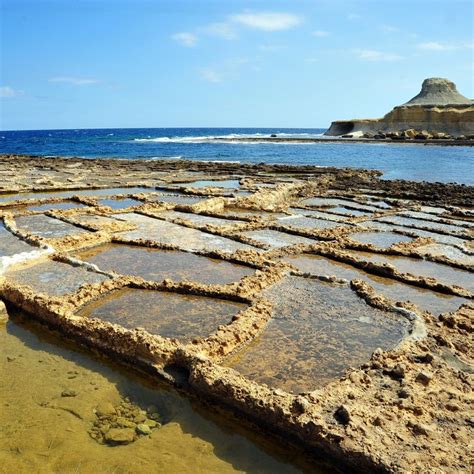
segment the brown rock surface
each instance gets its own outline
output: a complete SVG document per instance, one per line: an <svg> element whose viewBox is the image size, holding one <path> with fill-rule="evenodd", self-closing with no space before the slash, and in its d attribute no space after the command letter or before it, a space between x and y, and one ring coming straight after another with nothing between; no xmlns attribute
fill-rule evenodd
<svg viewBox="0 0 474 474"><path fill-rule="evenodd" d="M396 107L380 119L346 120L334 121L325 135L334 136L349 134L361 134L365 133L372 134L381 133L406 132L405 138L417 138L421 132L426 131L426 138L446 138L438 134L448 134L454 136L470 135L474 134L474 102L463 96L458 92L454 83L446 79L438 78L429 78L424 81L420 93L404 104Z"/></svg>

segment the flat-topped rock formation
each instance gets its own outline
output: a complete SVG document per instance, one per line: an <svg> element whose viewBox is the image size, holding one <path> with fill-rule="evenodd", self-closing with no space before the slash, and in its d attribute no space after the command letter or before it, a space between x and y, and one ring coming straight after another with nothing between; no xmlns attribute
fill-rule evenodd
<svg viewBox="0 0 474 474"><path fill-rule="evenodd" d="M385 137L405 139L415 138L420 139L437 138L441 139L464 136L470 138L474 138L474 101L460 94L453 82L442 78L428 78L423 81L421 92L404 104L395 107L381 119L362 119L333 121L326 135L331 136L342 136L346 135L355 138L365 137L370 138Z"/></svg>

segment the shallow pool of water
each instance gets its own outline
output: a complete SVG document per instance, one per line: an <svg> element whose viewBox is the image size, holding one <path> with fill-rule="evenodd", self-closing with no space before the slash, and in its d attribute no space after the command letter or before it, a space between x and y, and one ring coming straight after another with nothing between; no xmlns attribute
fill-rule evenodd
<svg viewBox="0 0 474 474"><path fill-rule="evenodd" d="M128 198L124 198L126 199L105 199L99 200L98 204L102 206L107 206L113 209L122 209L134 206L138 206L143 204L143 202L134 199Z"/></svg>
<svg viewBox="0 0 474 474"><path fill-rule="evenodd" d="M464 247L468 244L467 240L460 237L456 237L452 235L447 235L420 229L408 227L376 221L364 221L358 225L384 231L389 231L396 230L400 232L406 232L421 237L427 237L431 238L437 242L449 245L456 245Z"/></svg>
<svg viewBox="0 0 474 474"><path fill-rule="evenodd" d="M198 203L209 198L205 197L202 197L182 195L161 194L151 200L158 202L171 203L187 205L193 205Z"/></svg>
<svg viewBox="0 0 474 474"><path fill-rule="evenodd" d="M450 266L421 259L401 256L373 254L369 252L355 251L350 252L365 260L385 264L390 264L402 273L409 273L413 275L435 278L440 282L449 285L456 285L461 286L471 291L474 291L474 273L456 268Z"/></svg>
<svg viewBox="0 0 474 474"><path fill-rule="evenodd" d="M84 317L96 318L120 325L130 329L142 327L151 333L170 338L176 338L184 342L188 342L197 337L208 337L221 325L230 323L234 315L246 308L245 304L213 298L175 293L127 288L122 290L115 291L104 297L85 306L78 314Z"/></svg>
<svg viewBox="0 0 474 474"><path fill-rule="evenodd" d="M48 260L39 263L33 266L28 266L7 272L6 277L11 281L24 285L30 286L34 291L44 293L53 296L60 296L77 291L82 284L94 284L107 280L106 276L64 263L55 261Z"/></svg>
<svg viewBox="0 0 474 474"><path fill-rule="evenodd" d="M46 238L58 238L67 236L80 234L89 232L81 228L57 219L44 215L34 215L30 216L23 216L15 218L18 229L28 232L36 236Z"/></svg>
<svg viewBox="0 0 474 474"><path fill-rule="evenodd" d="M303 272L318 275L334 276L348 280L359 279L364 280L378 292L395 302L409 301L413 303L421 309L429 311L435 315L450 311L454 311L468 301L463 298L436 292L410 285L391 279L371 274L343 262L332 260L322 256L310 254L301 254L303 255L287 256L284 261L290 263Z"/></svg>
<svg viewBox="0 0 474 474"><path fill-rule="evenodd" d="M172 219L181 219L186 220L192 223L203 226L208 224L220 227L230 226L247 223L245 221L229 219L220 218L209 216L197 214L175 211L164 211L156 214L159 216Z"/></svg>
<svg viewBox="0 0 474 474"><path fill-rule="evenodd" d="M198 406L163 384L152 383L102 359L82 352L58 337L53 336L37 325L15 317L6 324L0 323L0 371L2 375L0 387L0 459L2 472L69 473L141 473L164 472L173 474L195 472L218 474L243 472L254 473L269 473L323 472L323 468L297 460L302 457L300 453L273 444L262 435L257 435L225 418ZM87 434L95 419L94 410L100 404L109 403L115 406L126 398L139 409L158 412L163 423L162 427L128 445L112 447L99 444ZM75 392L75 397L61 397L64 390Z"/></svg>
<svg viewBox="0 0 474 474"><path fill-rule="evenodd" d="M74 196L89 196L93 197L100 196L106 196L120 194L134 194L154 191L154 189L142 187L132 187L128 188L115 188L95 189L60 191L33 192L5 194L0 194L0 202L7 202L28 199L38 199L55 197L64 197L66 198Z"/></svg>
<svg viewBox="0 0 474 474"><path fill-rule="evenodd" d="M458 226L445 224L407 217L395 215L396 216L389 216L381 218L382 222L384 222L408 227L412 226L416 228L424 228L436 231L437 230L456 234L467 233L469 230Z"/></svg>
<svg viewBox="0 0 474 474"><path fill-rule="evenodd" d="M291 208L288 210L294 214L317 218L327 220L338 222L345 222L348 218L348 217L332 214L327 212L314 210L298 208Z"/></svg>
<svg viewBox="0 0 474 474"><path fill-rule="evenodd" d="M240 183L239 180L199 180L189 183L180 183L181 186L197 188L212 187L227 188L232 189L236 189L240 187Z"/></svg>
<svg viewBox="0 0 474 474"><path fill-rule="evenodd" d="M253 274L255 270L244 266L217 259L213 259L191 253L178 251L168 251L134 246L107 244L87 250L76 252L75 257L95 264L104 271L113 271L123 274L138 276L148 280L161 281L167 278L177 281L188 280L208 284L228 284L239 280L245 276Z"/></svg>
<svg viewBox="0 0 474 474"><path fill-rule="evenodd" d="M377 348L390 349L403 339L408 325L406 320L368 306L347 286L334 285L315 280L298 277L288 277L266 290L265 294L274 304L274 314L261 335L256 340L226 361L226 364L255 381L296 393L313 390L341 377L350 366L358 366L370 359L371 353Z"/></svg>
<svg viewBox="0 0 474 474"><path fill-rule="evenodd" d="M371 214L370 212L362 211L345 207L339 206L335 206L337 207L332 207L328 209L328 210L338 214L341 214L346 215L351 217L370 216Z"/></svg>
<svg viewBox="0 0 474 474"><path fill-rule="evenodd" d="M21 253L35 250L38 247L34 247L23 241L17 237L7 230L0 220L0 257L6 256L10 256Z"/></svg>
<svg viewBox="0 0 474 474"><path fill-rule="evenodd" d="M443 256L452 260L465 264L474 266L474 255L470 255L452 246L439 244L430 244L417 247L417 251L423 254L430 254L436 256Z"/></svg>
<svg viewBox="0 0 474 474"><path fill-rule="evenodd" d="M313 244L318 241L314 240L300 236L278 231L265 229L263 230L259 230L243 232L241 235L252 239L268 246L274 248L289 246L297 244Z"/></svg>
<svg viewBox="0 0 474 474"><path fill-rule="evenodd" d="M118 217L128 222L137 226L136 230L129 231L120 233L121 236L132 240L139 239L146 239L155 241L161 243L176 245L185 250L205 250L210 251L219 250L225 252L233 252L238 249L255 249L254 247L235 241L231 239L193 229L159 219L153 218L131 213L118 215Z"/></svg>
<svg viewBox="0 0 474 474"><path fill-rule="evenodd" d="M286 216L278 219L278 224L299 229L307 229L311 230L318 229L328 229L338 227L342 225L333 221L332 221L309 217L301 216Z"/></svg>
<svg viewBox="0 0 474 474"><path fill-rule="evenodd" d="M402 242L408 242L414 239L410 237L392 232L361 232L359 233L349 234L348 237L357 242L368 244L372 244L380 248L388 248L397 243Z"/></svg>
<svg viewBox="0 0 474 474"><path fill-rule="evenodd" d="M24 211L34 211L41 212L51 210L66 210L80 208L84 208L85 205L77 202L71 201L64 201L66 202L53 203L49 203L37 205L24 206L6 209L6 210L10 210L15 212Z"/></svg>

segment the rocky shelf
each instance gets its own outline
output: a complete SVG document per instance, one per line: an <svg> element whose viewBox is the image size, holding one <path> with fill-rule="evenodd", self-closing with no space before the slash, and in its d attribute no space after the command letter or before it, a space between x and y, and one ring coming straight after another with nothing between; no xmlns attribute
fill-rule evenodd
<svg viewBox="0 0 474 474"><path fill-rule="evenodd" d="M473 301L473 187L448 184L381 180L378 172L350 169L180 161L53 158L1 155L0 172L3 178L0 196L0 299L0 320L17 311L62 334L67 339L177 387L191 397L251 422L254 429L273 436L274 443L296 444L314 458L323 455L339 470L362 472L470 472L472 457L468 442L474 438L473 405ZM151 410L141 411L118 401L98 410L93 424L84 428L95 441L112 445L133 443L163 429ZM75 398L75 391L64 391L61 398Z"/></svg>

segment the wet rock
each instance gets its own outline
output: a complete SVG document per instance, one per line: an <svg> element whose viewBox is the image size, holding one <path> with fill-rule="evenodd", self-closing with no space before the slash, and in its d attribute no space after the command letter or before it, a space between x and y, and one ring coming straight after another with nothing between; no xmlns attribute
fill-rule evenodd
<svg viewBox="0 0 474 474"><path fill-rule="evenodd" d="M0 323L2 322L6 322L8 319L8 315L6 307L3 301L0 300Z"/></svg>
<svg viewBox="0 0 474 474"><path fill-rule="evenodd" d="M341 405L336 411L334 415L334 416L339 423L346 425L350 422L351 416L349 410L346 405Z"/></svg>
<svg viewBox="0 0 474 474"><path fill-rule="evenodd" d="M147 419L146 415L144 412L140 412L139 414L134 417L133 421L138 424L140 423L144 423Z"/></svg>
<svg viewBox="0 0 474 474"><path fill-rule="evenodd" d="M424 371L420 372L419 372L416 377L416 381L420 383L425 386L428 386L433 377L433 376L431 373Z"/></svg>
<svg viewBox="0 0 474 474"><path fill-rule="evenodd" d="M101 402L96 408L96 415L100 417L104 417L111 416L116 414L116 411L114 407L111 403L107 402Z"/></svg>
<svg viewBox="0 0 474 474"><path fill-rule="evenodd" d="M105 441L109 444L128 444L134 441L135 437L135 431L130 428L112 428L106 433L104 437Z"/></svg>
<svg viewBox="0 0 474 474"><path fill-rule="evenodd" d="M78 394L79 393L73 390L67 389L61 393L61 397L76 397Z"/></svg>
<svg viewBox="0 0 474 474"><path fill-rule="evenodd" d="M159 422L158 424L156 421L149 419L147 419L144 423L144 424L153 429L154 428L161 426Z"/></svg>
<svg viewBox="0 0 474 474"><path fill-rule="evenodd" d="M147 425L149 424L139 424L136 426L136 430L138 434L147 435L151 434L152 431L150 426Z"/></svg>

